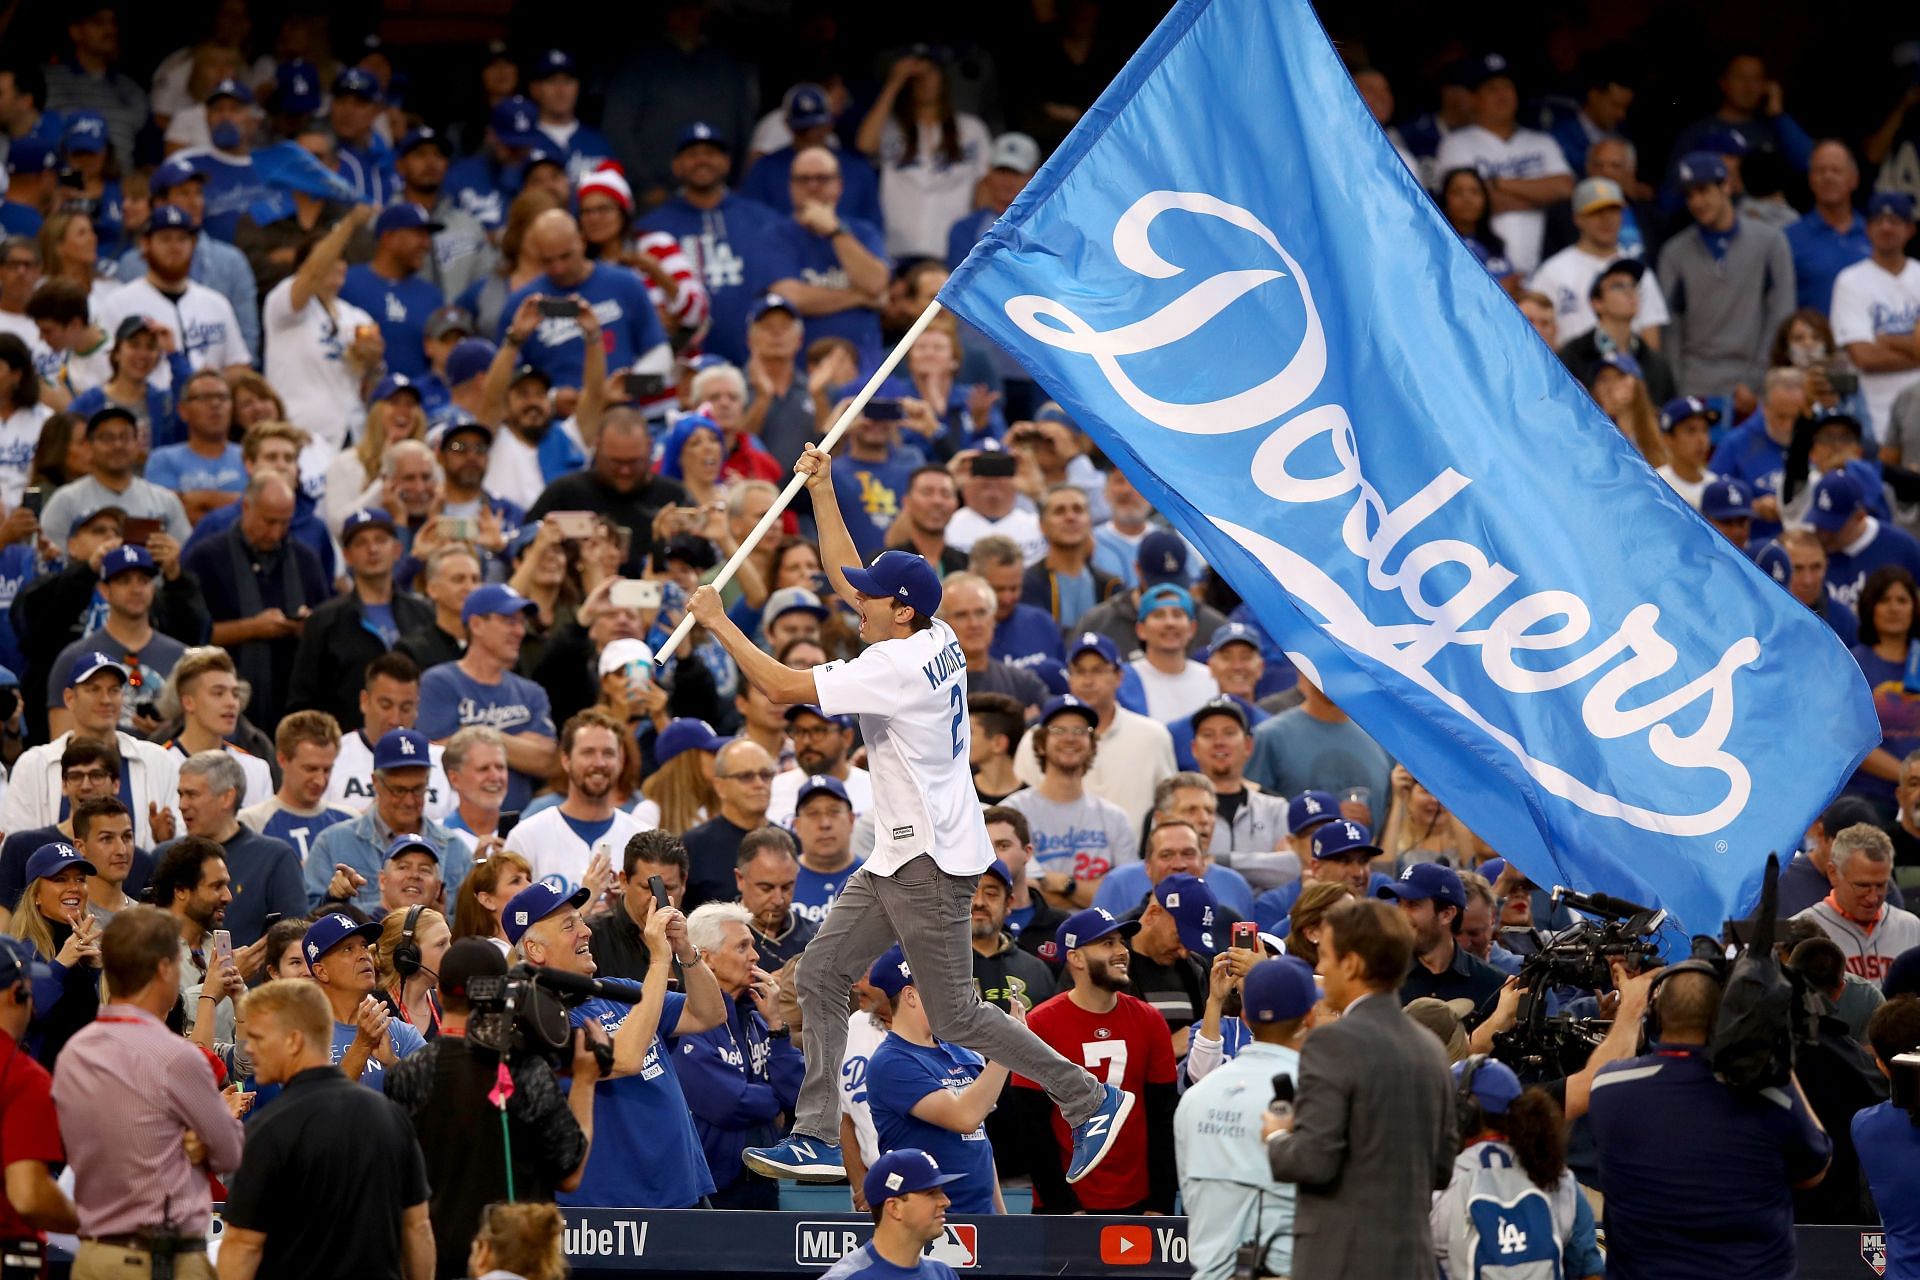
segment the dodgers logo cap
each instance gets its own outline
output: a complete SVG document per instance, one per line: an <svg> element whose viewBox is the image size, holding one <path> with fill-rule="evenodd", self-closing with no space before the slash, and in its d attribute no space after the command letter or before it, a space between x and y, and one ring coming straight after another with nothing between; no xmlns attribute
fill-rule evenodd
<svg viewBox="0 0 1920 1280"><path fill-rule="evenodd" d="M1096 652L1111 665L1117 669L1124 664L1118 645L1109 637L1102 633L1087 630L1077 637L1067 651L1066 661L1069 665L1085 652Z"/></svg>
<svg viewBox="0 0 1920 1280"><path fill-rule="evenodd" d="M382 927L379 922L371 921L360 923L343 913L335 912L324 916L313 922L302 937L302 953L309 964L321 959L334 948L354 936L363 937L370 945L378 938Z"/></svg>
<svg viewBox="0 0 1920 1280"><path fill-rule="evenodd" d="M1747 486L1737 481L1726 479L1716 479L1706 485L1701 495L1700 510L1705 518L1724 520L1750 518L1752 514L1752 500ZM1813 518L1817 511L1819 498L1819 486L1815 486L1815 509L1808 512L1809 523L1816 523Z"/></svg>
<svg viewBox="0 0 1920 1280"><path fill-rule="evenodd" d="M437 865L440 860L439 851L423 836L417 833L398 833L386 847L383 857L383 862L389 862L408 852L419 851L429 855Z"/></svg>
<svg viewBox="0 0 1920 1280"><path fill-rule="evenodd" d="M40 846L28 859L25 869L25 877L27 881L46 879L59 874L71 866L83 867L89 875L98 873L93 864L70 844L63 842L52 842Z"/></svg>
<svg viewBox="0 0 1920 1280"><path fill-rule="evenodd" d="M1845 527L1857 509L1863 504L1864 498L1859 486L1845 470L1836 470L1825 473L1813 487L1811 503L1805 515L1806 523L1817 530L1835 533Z"/></svg>
<svg viewBox="0 0 1920 1280"><path fill-rule="evenodd" d="M478 616L509 615L537 610L535 603L506 584L488 583L475 589L462 605L462 622L470 622Z"/></svg>
<svg viewBox="0 0 1920 1280"><path fill-rule="evenodd" d="M1660 429L1664 432L1670 432L1681 422L1691 417L1702 417L1711 426L1721 419L1721 413L1704 399L1697 396L1683 396L1669 401L1661 408Z"/></svg>
<svg viewBox="0 0 1920 1280"><path fill-rule="evenodd" d="M932 617L937 611L943 597L943 589L937 573L927 561L918 554L898 549L883 552L867 568L849 567L842 570L847 582L857 591L870 597L889 598L912 608L923 617Z"/></svg>
<svg viewBox="0 0 1920 1280"><path fill-rule="evenodd" d="M431 763L429 739L414 729L396 728L382 735L375 745L373 754L375 771L414 767L429 768Z"/></svg>
<svg viewBox="0 0 1920 1280"><path fill-rule="evenodd" d="M850 796L844 784L837 778L831 775L815 774L808 777L801 785L796 793L795 806L796 810L803 806L814 796L820 794L828 794L836 797L851 808Z"/></svg>
<svg viewBox="0 0 1920 1280"><path fill-rule="evenodd" d="M1104 908L1090 907L1070 915L1057 929L1055 941L1062 954L1090 944L1117 933L1124 938L1129 938L1140 932L1140 921L1119 919Z"/></svg>
<svg viewBox="0 0 1920 1280"><path fill-rule="evenodd" d="M1458 874L1449 867L1437 862L1413 864L1403 871L1399 879L1383 885L1376 893L1376 897L1397 899L1401 901L1432 901L1453 906L1464 911L1466 904L1464 887Z"/></svg>
<svg viewBox="0 0 1920 1280"><path fill-rule="evenodd" d="M831 123L833 119L826 90L817 84L804 83L795 86L788 92L785 108L785 117L789 128L796 131L814 128Z"/></svg>
<svg viewBox="0 0 1920 1280"><path fill-rule="evenodd" d="M896 943L880 956L869 969L867 976L868 983L886 994L890 1001L897 1001L901 992L915 981L901 945Z"/></svg>
<svg viewBox="0 0 1920 1280"><path fill-rule="evenodd" d="M1364 851L1373 856L1382 852L1373 841L1369 828L1365 825L1347 820L1340 820L1323 825L1315 832L1312 844L1312 856L1316 859L1343 857L1356 851ZM1324 796L1327 793L1308 793Z"/></svg>
<svg viewBox="0 0 1920 1280"><path fill-rule="evenodd" d="M1211 957L1217 949L1214 936L1217 903L1210 889L1197 877L1185 874L1175 874L1167 877L1154 887L1154 898L1174 919L1181 944L1190 952Z"/></svg>
<svg viewBox="0 0 1920 1280"><path fill-rule="evenodd" d="M1310 828L1339 818L1338 802L1332 794L1324 791L1308 790L1289 802L1287 814L1288 835L1298 835Z"/></svg>
<svg viewBox="0 0 1920 1280"><path fill-rule="evenodd" d="M66 684L66 688L74 688L101 671L108 670L118 673L123 684L130 678L127 668L99 650L82 652L70 668Z"/></svg>
<svg viewBox="0 0 1920 1280"><path fill-rule="evenodd" d="M918 1148L898 1148L881 1155L870 1168L863 1182L863 1194L869 1206L881 1206L888 1199L933 1189L958 1180L965 1175L944 1173L933 1156Z"/></svg>
<svg viewBox="0 0 1920 1280"><path fill-rule="evenodd" d="M673 719L655 738L654 755L656 767L663 766L678 755L689 750L716 752L730 740L717 734L705 720L689 717Z"/></svg>
<svg viewBox="0 0 1920 1280"><path fill-rule="evenodd" d="M151 577L158 572L146 547L124 544L104 557L100 573L101 581L110 581L128 572L142 572Z"/></svg>
<svg viewBox="0 0 1920 1280"><path fill-rule="evenodd" d="M573 887L564 877L552 875L535 882L523 889L508 902L501 915L502 927L509 942L517 944L532 925L566 907L577 908L585 904L591 895L586 887Z"/></svg>
<svg viewBox="0 0 1920 1280"><path fill-rule="evenodd" d="M1189 578L1186 542L1175 532L1159 529L1145 535L1138 546L1136 560L1141 586L1147 588L1163 583L1184 584Z"/></svg>

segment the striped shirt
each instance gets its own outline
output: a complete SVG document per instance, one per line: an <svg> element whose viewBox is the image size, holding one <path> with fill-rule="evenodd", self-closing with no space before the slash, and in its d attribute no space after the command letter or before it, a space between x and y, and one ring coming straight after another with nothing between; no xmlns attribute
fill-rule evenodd
<svg viewBox="0 0 1920 1280"><path fill-rule="evenodd" d="M192 1129L207 1147L209 1167L218 1174L232 1174L241 1160L243 1129L222 1098L209 1057L146 1010L127 1004L108 1004L95 1021L70 1039L57 1061L52 1089L68 1160L75 1173L74 1199L82 1238L135 1234L155 1228L170 1216L185 1236L204 1237L211 1224L211 1193L206 1172L190 1164L182 1144L184 1131Z"/></svg>
<svg viewBox="0 0 1920 1280"><path fill-rule="evenodd" d="M1906 951L1920 945L1920 915L1883 903L1877 921L1864 925L1842 913L1830 895L1794 916L1794 920L1812 920L1846 955L1846 970L1877 985L1883 982L1895 958Z"/></svg>

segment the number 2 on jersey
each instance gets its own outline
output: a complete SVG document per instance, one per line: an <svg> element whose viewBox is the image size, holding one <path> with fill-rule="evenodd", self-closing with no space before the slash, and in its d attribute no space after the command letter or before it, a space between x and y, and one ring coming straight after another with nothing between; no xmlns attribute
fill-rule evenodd
<svg viewBox="0 0 1920 1280"><path fill-rule="evenodd" d="M950 706L955 709L951 721L952 743L952 758L960 757L966 746L961 733L966 722L966 710L963 704L963 693L957 681L950 689Z"/></svg>

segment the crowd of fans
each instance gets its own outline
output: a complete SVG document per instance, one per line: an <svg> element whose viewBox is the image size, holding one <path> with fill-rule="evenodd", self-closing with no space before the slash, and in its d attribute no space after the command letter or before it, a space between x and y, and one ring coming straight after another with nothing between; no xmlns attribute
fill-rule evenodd
<svg viewBox="0 0 1920 1280"><path fill-rule="evenodd" d="M740 1159L785 1132L803 1072L793 969L874 840L873 792L853 718L769 702L704 628L658 659L692 592L741 547L794 467L1103 86L1096 4L1038 5L1055 91L1003 106L949 49L894 50L873 79L828 63L757 116L746 69L703 39L698 5L670 6L684 60L608 81L589 120L572 51L489 47L472 118L406 96L406 56L371 39L340 56L321 19L291 18L263 45L232 0L140 86L122 69L115 9L76 2L60 48L0 58L0 760L0 950L5 1250L77 1233L80 1275L205 1274L210 1204L226 1200L221 1276L559 1274L559 1216L548 1204L770 1209L778 1189ZM1192 1213L1195 1271L1218 1280L1257 1233L1261 1274L1309 1273L1386 1274L1410 1256L1477 1275L1481 1203L1530 1204L1567 1275L1602 1269L1584 1186L1604 1190L1610 1265L1622 1274L1792 1273L1791 1223L1885 1221L1893 1258L1920 1266L1915 1137L1889 1119L1885 1071L1920 1042L1920 924L1900 895L1920 887L1920 282L1900 111L1862 147L1805 133L1760 57L1737 51L1710 67L1717 105L1670 140L1635 135L1631 77L1597 58L1575 87L1522 84L1498 53L1449 66L1431 112L1402 114L1382 72L1356 64L1356 87L1442 214L1659 476L1834 629L1869 678L1885 734L1783 875L1784 956L1817 1011L1819 1039L1776 1117L1721 1093L1700 1059L1719 990L1711 975L1618 973L1609 989L1521 992L1523 956L1569 917L1288 662L1235 592L1005 354L943 313L855 420L833 462L838 505L863 557L900 547L932 562L967 670L971 765L996 859L971 903L978 993L1135 1101L1113 1157L1069 1184L1069 1127L1036 1084L940 1039L897 952L850 992L841 1131L853 1204L884 1225L863 1265L920 1249L944 1211L1002 1213L1015 1183L1040 1213ZM804 494L724 585L730 617L783 664L812 668L858 652L857 621L827 586ZM578 1034L554 1061L516 1056L501 1100L485 1002L518 964L610 983L567 1007ZM1490 1058L1527 996L1596 1007L1615 1027L1580 1074L1541 1084ZM1337 1105L1361 1116L1409 1142L1359 1207L1342 1204ZM1680 1133L1724 1177L1707 1203L1667 1158ZM1298 1114L1259 1146L1274 1073L1298 1079Z"/></svg>

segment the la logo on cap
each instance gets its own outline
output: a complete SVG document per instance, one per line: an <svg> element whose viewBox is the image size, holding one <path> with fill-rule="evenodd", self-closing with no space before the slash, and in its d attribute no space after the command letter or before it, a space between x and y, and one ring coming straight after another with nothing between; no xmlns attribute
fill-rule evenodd
<svg viewBox="0 0 1920 1280"><path fill-rule="evenodd" d="M1413 879L1414 873L1414 867L1410 866L1402 872L1400 879L1404 881Z"/></svg>
<svg viewBox="0 0 1920 1280"><path fill-rule="evenodd" d="M559 892L564 892L567 884L561 877L555 875L544 878L542 882L543 886L552 891Z"/></svg>
<svg viewBox="0 0 1920 1280"><path fill-rule="evenodd" d="M1357 827L1350 822L1344 825L1348 839L1357 840L1361 839L1360 833Z"/></svg>
<svg viewBox="0 0 1920 1280"><path fill-rule="evenodd" d="M1314 814L1319 812L1321 807L1319 801L1311 796L1306 796L1303 801L1303 804L1306 812L1310 814Z"/></svg>
<svg viewBox="0 0 1920 1280"><path fill-rule="evenodd" d="M410 756L416 752L410 739L403 736L399 742L399 746L401 754Z"/></svg>
<svg viewBox="0 0 1920 1280"><path fill-rule="evenodd" d="M1818 505L1824 510L1830 510L1832 505L1830 490L1821 490L1818 495Z"/></svg>

